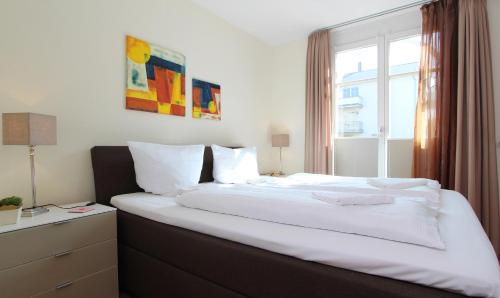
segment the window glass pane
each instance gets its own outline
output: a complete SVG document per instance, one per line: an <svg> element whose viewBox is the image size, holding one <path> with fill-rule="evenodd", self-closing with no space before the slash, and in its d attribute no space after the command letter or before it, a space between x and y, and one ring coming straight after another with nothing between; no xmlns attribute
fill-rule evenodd
<svg viewBox="0 0 500 298"><path fill-rule="evenodd" d="M377 74L377 47L374 46L344 51L336 53L335 60L335 71L336 83L339 83L371 78L376 78Z"/></svg>
<svg viewBox="0 0 500 298"><path fill-rule="evenodd" d="M343 88L343 98L347 98L351 96L350 95L349 88Z"/></svg>
<svg viewBox="0 0 500 298"><path fill-rule="evenodd" d="M413 138L414 128L414 121L416 105L418 93L418 72L420 57L420 36L414 36L391 42L389 52L389 72L390 76L389 83L389 138Z"/></svg>
<svg viewBox="0 0 500 298"><path fill-rule="evenodd" d="M378 107L377 98L377 46L371 46L365 48L349 50L337 53L335 59L336 88L335 97L335 124L337 137L377 137L378 133L377 114Z"/></svg>
<svg viewBox="0 0 500 298"><path fill-rule="evenodd" d="M413 138L414 130L414 123L416 104L417 100L418 74L413 73L408 75L391 78L389 84L390 91L389 116L389 138Z"/></svg>
<svg viewBox="0 0 500 298"><path fill-rule="evenodd" d="M394 41L390 43L389 55L389 74L394 75L403 73L414 72L418 71L420 58L420 46L421 36L417 35L412 37Z"/></svg>

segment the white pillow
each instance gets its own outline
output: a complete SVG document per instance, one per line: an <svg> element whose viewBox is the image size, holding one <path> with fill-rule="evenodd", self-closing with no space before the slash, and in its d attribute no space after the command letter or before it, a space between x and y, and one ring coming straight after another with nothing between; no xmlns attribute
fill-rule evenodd
<svg viewBox="0 0 500 298"><path fill-rule="evenodd" d="M214 160L213 173L215 181L221 183L247 183L248 180L254 179L259 177L256 147L251 147L238 149L234 149L223 147L216 145L211 146L213 153Z"/></svg>
<svg viewBox="0 0 500 298"><path fill-rule="evenodd" d="M199 181L203 164L204 149L204 145L175 146L149 143L135 142L128 142L128 146L133 158L137 184L147 192L163 195L176 195L181 190L197 185Z"/></svg>

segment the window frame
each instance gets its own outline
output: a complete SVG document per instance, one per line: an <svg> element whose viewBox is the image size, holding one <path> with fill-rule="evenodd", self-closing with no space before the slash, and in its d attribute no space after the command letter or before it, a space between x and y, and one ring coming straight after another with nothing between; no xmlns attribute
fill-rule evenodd
<svg viewBox="0 0 500 298"><path fill-rule="evenodd" d="M333 118L337 118L336 112L337 88L342 88L357 84L367 81L377 81L377 112L378 136L337 136L336 120L332 124L332 139L378 139L378 177L386 177L388 169L388 142L400 140L412 140L413 138L390 138L389 124L390 110L390 90L389 88L390 78L398 76L389 74L390 43L396 41L421 35L421 28L419 22L418 26L413 26L409 29L393 31L389 25L385 24L375 35L368 38L335 44L332 47L332 60L335 68L335 60L337 53L350 50L373 46L377 46L377 77L374 79L361 80L344 83L337 83L334 69L332 78L333 96ZM331 40L335 43L335 36ZM401 75L403 76L411 73L406 73Z"/></svg>

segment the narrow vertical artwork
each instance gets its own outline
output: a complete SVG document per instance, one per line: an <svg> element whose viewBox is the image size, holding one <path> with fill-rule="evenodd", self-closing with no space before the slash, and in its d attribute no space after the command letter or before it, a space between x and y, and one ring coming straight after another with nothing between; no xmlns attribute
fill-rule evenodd
<svg viewBox="0 0 500 298"><path fill-rule="evenodd" d="M126 101L126 109L144 111L177 116L185 116L185 57L180 53L154 45L139 39L127 35L126 51L127 55L127 78Z"/></svg>
<svg viewBox="0 0 500 298"><path fill-rule="evenodd" d="M221 89L220 85L215 84L200 80L196 79L192 79L192 118L208 119L217 120L221 120Z"/></svg>

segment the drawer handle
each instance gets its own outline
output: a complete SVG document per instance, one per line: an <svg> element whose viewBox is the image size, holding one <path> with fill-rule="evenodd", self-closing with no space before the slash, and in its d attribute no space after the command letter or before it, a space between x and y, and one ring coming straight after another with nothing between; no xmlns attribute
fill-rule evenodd
<svg viewBox="0 0 500 298"><path fill-rule="evenodd" d="M65 256L70 254L73 252L70 250L66 251L65 251L54 254L54 257L57 257L55 258Z"/></svg>
<svg viewBox="0 0 500 298"><path fill-rule="evenodd" d="M68 281L57 285L56 286L55 288L58 289L62 289L67 287L73 284L73 282L72 281Z"/></svg>
<svg viewBox="0 0 500 298"><path fill-rule="evenodd" d="M65 224L70 222L70 220L63 220L65 221L61 221L53 223L55 225L60 225Z"/></svg>

